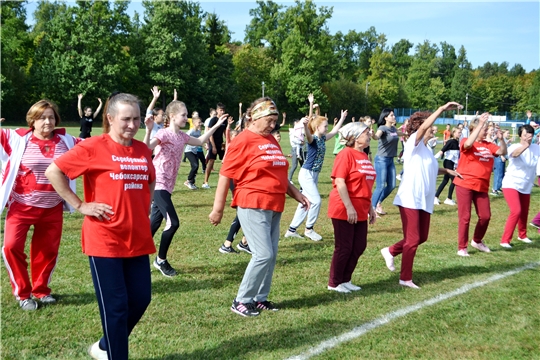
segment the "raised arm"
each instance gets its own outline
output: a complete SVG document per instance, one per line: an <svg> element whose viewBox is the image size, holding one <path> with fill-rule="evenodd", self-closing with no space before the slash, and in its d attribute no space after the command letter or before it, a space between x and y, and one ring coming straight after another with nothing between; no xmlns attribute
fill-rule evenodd
<svg viewBox="0 0 540 360"><path fill-rule="evenodd" d="M475 128L469 136L463 145L464 148L467 149L471 148L478 136L480 131L481 131L487 121L489 117L489 113L485 113L480 116L478 125Z"/></svg>
<svg viewBox="0 0 540 360"><path fill-rule="evenodd" d="M515 158L520 156L525 150L529 148L533 138L533 134L527 133L526 132L525 136L526 137L522 136L519 144L522 146L516 148L510 155L511 157Z"/></svg>
<svg viewBox="0 0 540 360"><path fill-rule="evenodd" d="M309 109L308 118L311 119L313 115L313 111L314 97L312 93L311 92L308 96L309 105Z"/></svg>
<svg viewBox="0 0 540 360"><path fill-rule="evenodd" d="M286 121L286 114L284 111L282 114L283 118L282 123L281 121L280 127L283 127L285 125Z"/></svg>
<svg viewBox="0 0 540 360"><path fill-rule="evenodd" d="M305 117L301 120L304 126L304 134L308 144L311 144L313 141L313 136L310 131L308 126L310 117L307 118Z"/></svg>
<svg viewBox="0 0 540 360"><path fill-rule="evenodd" d="M152 150L158 145L160 144L160 140L156 139L155 137L151 139L151 136L152 130L155 124L154 123L153 116L149 114L148 113L144 121L145 123L146 130L143 142Z"/></svg>
<svg viewBox="0 0 540 360"><path fill-rule="evenodd" d="M159 90L158 86L154 86L151 90L152 94L153 94L153 98L150 104L147 109L147 113L151 112L155 106L156 103L160 96L161 91Z"/></svg>
<svg viewBox="0 0 540 360"><path fill-rule="evenodd" d="M341 117L337 124L333 127L332 131L327 134L326 137L326 141L330 140L330 139L336 135L338 131L341 127L348 114L348 111L346 110L341 110Z"/></svg>
<svg viewBox="0 0 540 360"><path fill-rule="evenodd" d="M83 94L81 93L82 94L78 94L78 103L77 107L80 119L81 118L83 117L83 113L81 103L82 97L83 99Z"/></svg>
<svg viewBox="0 0 540 360"><path fill-rule="evenodd" d="M103 106L101 98L97 98L99 102L99 104L96 110L93 115L94 120L95 119L101 110L102 108L102 104Z"/></svg>
<svg viewBox="0 0 540 360"><path fill-rule="evenodd" d="M223 114L218 120L215 125L198 138L192 137L189 139L188 144L194 146L201 146L205 143L210 139L212 141L213 149L214 150L215 149L215 145L211 136L228 117L230 115L226 114Z"/></svg>
<svg viewBox="0 0 540 360"><path fill-rule="evenodd" d="M448 103L440 107L427 118L422 124L417 131L416 140L415 146L419 144L419 143L423 138L427 131L430 130L436 120L442 112L454 109L461 109L464 107L456 102L448 102Z"/></svg>
<svg viewBox="0 0 540 360"><path fill-rule="evenodd" d="M503 134L498 127L496 134L496 137L499 141L499 148L496 153L498 155L502 156L507 154L507 144L504 138L503 139Z"/></svg>

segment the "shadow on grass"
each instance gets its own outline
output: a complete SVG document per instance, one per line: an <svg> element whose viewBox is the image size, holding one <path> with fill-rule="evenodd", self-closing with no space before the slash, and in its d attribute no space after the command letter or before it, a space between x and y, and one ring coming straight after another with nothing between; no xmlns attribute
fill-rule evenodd
<svg viewBox="0 0 540 360"><path fill-rule="evenodd" d="M96 296L94 292L90 293L66 294L57 294L53 293L53 296L59 301L54 306L58 307L62 306L85 305L93 303L96 303Z"/></svg>
<svg viewBox="0 0 540 360"><path fill-rule="evenodd" d="M213 347L207 347L188 353L177 353L164 356L148 358L144 358L144 360L154 360L199 359L239 359L256 358L257 355L261 357L265 355L267 356L279 349L280 351L289 350L289 352L296 351L303 345L316 343L330 336L338 334L355 326L358 320L348 322L344 321L325 320L321 320L302 327L294 327L293 323L289 328L261 333L256 333L252 334L246 333L239 334L228 340L221 342ZM264 321L263 317L274 315L264 312L256 319L243 319L239 317L238 321ZM334 334L330 333L329 329L335 329Z"/></svg>

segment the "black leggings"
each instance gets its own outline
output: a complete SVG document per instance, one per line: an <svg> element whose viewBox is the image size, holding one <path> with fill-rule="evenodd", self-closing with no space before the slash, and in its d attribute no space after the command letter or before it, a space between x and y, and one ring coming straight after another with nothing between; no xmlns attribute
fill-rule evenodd
<svg viewBox="0 0 540 360"><path fill-rule="evenodd" d="M228 241L233 242L237 234L241 228L241 225L237 214L236 216L232 223L231 224L229 232L226 239Z"/></svg>
<svg viewBox="0 0 540 360"><path fill-rule="evenodd" d="M451 181L448 193L448 199L452 199L453 192L455 186L453 182L454 176L447 174L445 174L443 180L439 186L436 193L435 197L438 197L443 190L447 184L450 179ZM453 161L445 159L443 162L443 167L446 169L454 170L455 164Z"/></svg>
<svg viewBox="0 0 540 360"><path fill-rule="evenodd" d="M152 236L156 233L160 226L163 219L165 218L167 222L164 230L162 234L158 254L159 259L166 259L168 250L172 241L173 237L180 225L179 219L171 200L171 194L165 190L155 190L151 211L151 215L150 219Z"/></svg>
<svg viewBox="0 0 540 360"><path fill-rule="evenodd" d="M188 179L187 179L190 183L194 184L199 167L199 161L202 163L204 171L206 167L204 155L202 152L192 153L194 152L186 152L185 154L190 163L191 167L191 169L188 175Z"/></svg>

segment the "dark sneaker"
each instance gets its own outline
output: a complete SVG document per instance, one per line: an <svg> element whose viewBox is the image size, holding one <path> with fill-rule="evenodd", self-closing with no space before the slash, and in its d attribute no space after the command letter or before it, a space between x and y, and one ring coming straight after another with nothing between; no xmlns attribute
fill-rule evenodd
<svg viewBox="0 0 540 360"><path fill-rule="evenodd" d="M262 310L275 311L279 311L279 307L278 309L272 302L268 301L264 301L260 302L257 302L256 308Z"/></svg>
<svg viewBox="0 0 540 360"><path fill-rule="evenodd" d="M249 253L247 254L252 254L252 251L250 249L249 244L246 243L245 245L241 242L240 241L237 245L237 248L242 251Z"/></svg>
<svg viewBox="0 0 540 360"><path fill-rule="evenodd" d="M226 247L223 243L219 249L219 252L225 254L229 254L238 253L232 246Z"/></svg>
<svg viewBox="0 0 540 360"><path fill-rule="evenodd" d="M37 302L34 300L30 298L28 299L21 300L20 299L19 304L22 310L29 311L33 311L37 310L38 306Z"/></svg>
<svg viewBox="0 0 540 360"><path fill-rule="evenodd" d="M153 261L153 266L157 269L165 276L169 277L173 277L177 275L178 274L176 270L169 264L167 260L166 260L160 264L157 262L157 258Z"/></svg>
<svg viewBox="0 0 540 360"><path fill-rule="evenodd" d="M57 300L51 295L46 295L46 296L39 298L39 300L42 304L47 305L56 304L57 302Z"/></svg>
<svg viewBox="0 0 540 360"><path fill-rule="evenodd" d="M254 303L246 303L246 304L238 302L234 299L230 310L240 315L245 317L249 317L258 316L259 312L257 311Z"/></svg>

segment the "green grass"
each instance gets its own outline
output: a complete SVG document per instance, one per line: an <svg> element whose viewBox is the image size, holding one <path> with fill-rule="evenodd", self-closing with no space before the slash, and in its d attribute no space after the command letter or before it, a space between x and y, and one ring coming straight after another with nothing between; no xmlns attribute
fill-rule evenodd
<svg viewBox="0 0 540 360"><path fill-rule="evenodd" d="M352 281L363 287L361 291L351 294L339 294L326 290L333 243L332 224L326 216L328 194L331 188L329 176L333 160L333 140L328 143L327 155L319 186L323 199L321 215L315 229L325 238L321 243L298 239L281 239L271 298L283 309L276 313L264 313L253 319L240 318L229 310L249 259L248 254L224 255L217 251L235 214L233 209L227 208L222 224L214 229L208 219L218 175L211 176L212 190L191 191L182 185L189 171L188 163L182 163L173 199L182 224L169 250L169 260L181 274L175 278L166 278L152 269L153 297L147 312L130 337L130 356L134 359L282 359L305 351L321 342L388 313L540 259L540 237L534 228L528 228L533 244L514 243L514 249L506 250L498 246L508 211L503 197L491 198L492 219L485 241L494 251L488 255L471 249L469 258L457 257L457 208L444 205L436 206L432 220L429 240L419 248L414 265L414 280L423 289L416 291L398 286L399 272L389 273L378 250L402 238L399 210L390 204L396 191L385 202L386 215L369 229L367 249L360 260ZM489 284L393 321L358 338L321 354L316 359L540 359L538 335L540 316L538 297L540 290L540 268L534 268ZM101 326L87 259L80 248L80 230L83 217L79 214L65 215L64 231L58 264L50 285L59 300L58 305L41 308L35 312L22 312L13 298L6 270L1 271L1 291L2 359L87 359L86 348L101 336ZM282 219L282 234L291 220L297 204L289 198ZM540 188L534 188L531 198L531 217L540 209ZM288 135L284 130L282 144L285 153L289 152ZM77 135L78 129L71 128L69 133ZM203 175L198 175L197 184L201 184ZM395 263L399 270L399 256Z"/></svg>

